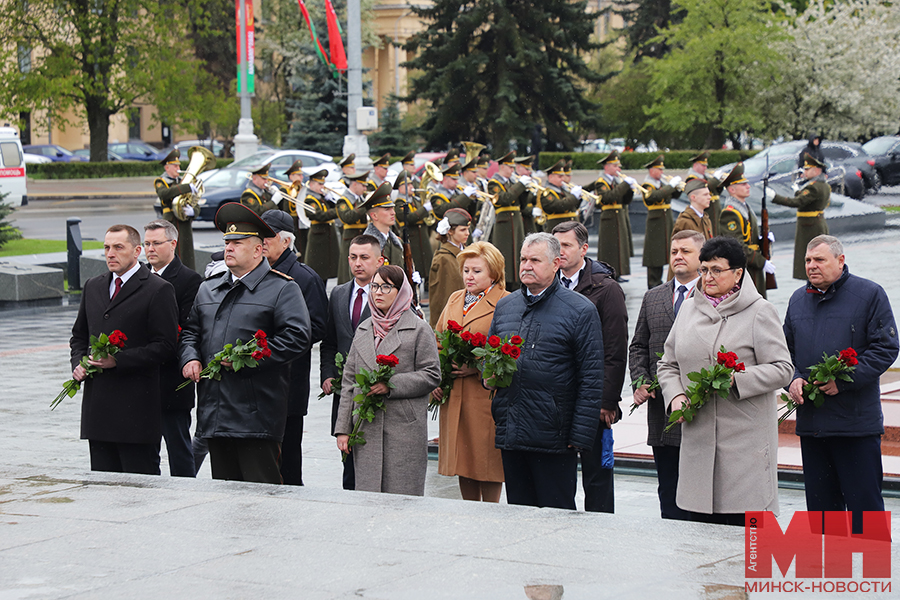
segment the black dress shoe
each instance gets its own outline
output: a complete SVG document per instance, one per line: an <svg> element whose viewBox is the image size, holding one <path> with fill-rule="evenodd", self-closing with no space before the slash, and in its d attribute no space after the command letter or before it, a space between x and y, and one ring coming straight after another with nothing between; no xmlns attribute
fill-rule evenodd
<svg viewBox="0 0 900 600"><path fill-rule="evenodd" d="M619 283L627 283L628 281L628 279L626 279L621 276L620 276L616 278L616 281Z"/></svg>

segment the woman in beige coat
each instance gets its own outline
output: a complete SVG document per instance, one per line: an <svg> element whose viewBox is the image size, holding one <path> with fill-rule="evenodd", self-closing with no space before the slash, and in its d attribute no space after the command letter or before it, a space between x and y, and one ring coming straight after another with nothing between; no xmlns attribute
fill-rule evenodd
<svg viewBox="0 0 900 600"><path fill-rule="evenodd" d="M412 289L401 267L384 265L378 269L370 286L369 305L372 315L358 327L344 367L341 398L335 428L338 448L343 452L354 452L356 490L423 496L427 464L427 409L431 392L440 382L440 365L435 337L430 327L411 310ZM393 389L381 382L372 386L372 394L387 394L385 411L376 411L372 423L364 422L361 427L366 443L349 448L348 443L355 419L352 414L356 405L352 398L361 392L354 377L361 369L376 370L376 356L394 354L399 361L390 380Z"/></svg>
<svg viewBox="0 0 900 600"><path fill-rule="evenodd" d="M499 502L504 476L500 450L495 447L495 427L491 412L490 392L483 387L479 371L475 368L463 366L455 372L456 376L450 396L440 409L439 474L458 477L460 490L464 500ZM460 252L457 257L465 288L452 294L439 319L436 331L444 331L451 320L460 324L466 332L488 334L496 303L506 295L504 258L497 248L486 242L476 242ZM442 391L439 387L433 394L441 399Z"/></svg>
<svg viewBox="0 0 900 600"><path fill-rule="evenodd" d="M680 409L686 400L685 391L691 383L687 374L715 364L720 346L736 354L747 370L734 373L732 389L726 399L716 395L700 409L692 421L683 423L676 502L679 507L692 513L692 520L744 526L744 511L778 511L777 482L777 412L775 390L789 384L794 373L777 310L759 294L749 278L744 277L746 261L741 244L733 239L718 237L707 241L701 251L701 280L688 300L684 302L667 339L658 371L663 397L670 401L670 410Z"/></svg>
<svg viewBox="0 0 900 600"><path fill-rule="evenodd" d="M446 210L443 219L437 224L437 232L441 245L433 256L429 277L429 301L430 323L434 328L451 294L459 290L463 289L464 285L456 257L465 246L469 236L471 217L467 211L457 208Z"/></svg>

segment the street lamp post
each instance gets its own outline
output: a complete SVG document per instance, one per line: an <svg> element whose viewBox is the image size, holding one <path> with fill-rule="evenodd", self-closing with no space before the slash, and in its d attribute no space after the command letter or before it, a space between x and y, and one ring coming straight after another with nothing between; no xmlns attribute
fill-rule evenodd
<svg viewBox="0 0 900 600"><path fill-rule="evenodd" d="M344 140L343 152L344 156L354 153L357 157L357 163L362 159L364 163L369 156L369 148L366 135L361 134L357 126L357 109L363 107L362 96L362 68L361 45L361 19L360 0L349 0L347 7L348 29L348 116L348 132Z"/></svg>
<svg viewBox="0 0 900 600"><path fill-rule="evenodd" d="M247 7L252 5L249 0L238 0L238 19L240 35L237 51L239 56L240 89L238 90L241 106L241 116L238 127L238 133L234 139L234 160L239 160L256 152L258 145L258 140L253 131L253 123L251 109L251 94L249 89L250 65L248 61L251 60L247 27Z"/></svg>

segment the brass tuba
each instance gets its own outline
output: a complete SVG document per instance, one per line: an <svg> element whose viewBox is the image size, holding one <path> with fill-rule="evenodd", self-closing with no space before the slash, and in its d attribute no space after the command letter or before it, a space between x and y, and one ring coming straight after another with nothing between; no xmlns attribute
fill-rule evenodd
<svg viewBox="0 0 900 600"><path fill-rule="evenodd" d="M419 189L420 193L420 198L423 203L427 202L429 193L428 184L432 181L441 182L443 179L443 175L439 167L433 163L429 161L424 164L425 170L425 174L422 176ZM426 226L430 226L434 225L437 219L431 210L423 220Z"/></svg>
<svg viewBox="0 0 900 600"><path fill-rule="evenodd" d="M193 207L195 213L205 201L201 198L204 192L202 182L198 177L200 173L215 167L216 163L216 156L206 148L198 146L193 146L188 151L189 163L180 184L193 184L198 190L198 194L189 193L180 195L172 201L172 213L179 221L186 221L190 218L185 213L185 207L189 205Z"/></svg>
<svg viewBox="0 0 900 600"><path fill-rule="evenodd" d="M461 143L464 149L464 152L466 156L466 162L469 162L480 155L480 154L486 147L485 145L469 141L463 141Z"/></svg>

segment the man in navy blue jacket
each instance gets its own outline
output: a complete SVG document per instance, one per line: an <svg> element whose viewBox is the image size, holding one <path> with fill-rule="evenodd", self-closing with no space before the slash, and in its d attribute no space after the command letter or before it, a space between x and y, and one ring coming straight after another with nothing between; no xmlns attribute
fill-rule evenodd
<svg viewBox="0 0 900 600"><path fill-rule="evenodd" d="M523 288L498 301L489 333L505 339L518 334L523 340L516 372L509 387L498 389L492 403L492 413L496 426L495 446L501 449L508 503L512 504L574 509L577 478L577 451L591 451L597 437L604 378L604 351L601 327L597 309L587 298L562 286L556 276L561 261L559 240L547 233L535 233L526 237L522 245L519 273Z"/></svg>
<svg viewBox="0 0 900 600"><path fill-rule="evenodd" d="M863 511L883 511L882 484L883 474L880 443L884 432L880 393L880 376L891 366L899 353L897 331L887 294L877 283L850 274L840 242L834 236L820 235L808 242L805 258L808 284L793 294L785 318L784 331L795 368L794 378L789 388L790 397L800 405L797 411L796 432L800 437L807 505L809 511L853 511L853 531L861 532ZM825 394L824 403L818 409L810 402L804 403L803 386L807 384L811 366L822 361L822 354L835 355L850 346L857 352L858 365L851 375L853 381L812 382Z"/></svg>

